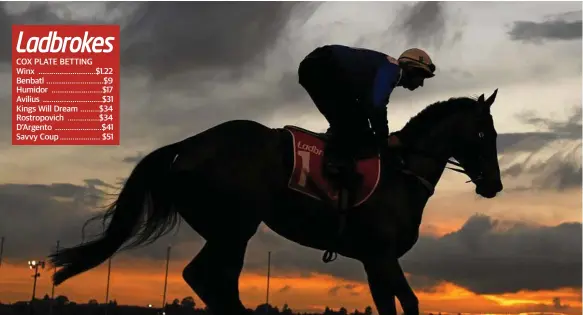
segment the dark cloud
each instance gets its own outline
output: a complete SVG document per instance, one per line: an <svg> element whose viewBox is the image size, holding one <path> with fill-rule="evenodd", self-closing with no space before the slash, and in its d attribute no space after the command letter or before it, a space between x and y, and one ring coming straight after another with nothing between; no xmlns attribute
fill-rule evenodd
<svg viewBox="0 0 583 315"><path fill-rule="evenodd" d="M581 288L581 223L566 223L551 227L533 227L518 223L511 225L507 222L501 222L484 215L475 215L468 220L460 230L439 238L425 238L403 258L404 269L414 274L455 283L479 294L495 294L513 292L524 290L551 290L564 287Z"/></svg>
<svg viewBox="0 0 583 315"><path fill-rule="evenodd" d="M292 286L288 285L286 285L277 291L280 293L284 293L290 291L292 288Z"/></svg>
<svg viewBox="0 0 583 315"><path fill-rule="evenodd" d="M545 130L540 132L524 133L500 134L498 138L498 144L499 152L507 155L501 160L502 175L506 177L515 177L525 174L533 176L528 187L520 187L516 189L526 189L537 188L561 190L576 187L581 187L582 183L581 151L582 143L582 111L580 107L574 107L572 114L566 121L559 121L548 118L535 116L531 113L523 113L520 117L523 122Z"/></svg>
<svg viewBox="0 0 583 315"><path fill-rule="evenodd" d="M265 52L275 43L291 16L295 9L302 6L302 2L252 2L248 3L228 2L175 2L171 3L149 2L142 5L122 34L125 44L122 63L126 65L138 65L146 68L157 77L192 69L227 68L234 71L248 63L260 61ZM311 11L304 9L303 14ZM299 14L293 17L299 18Z"/></svg>
<svg viewBox="0 0 583 315"><path fill-rule="evenodd" d="M397 33L405 36L407 45L421 45L421 48L431 45L437 49L441 48L443 44L447 43L452 44L461 39L463 32L462 24L454 29L450 29L447 24L455 20L456 16L451 16L447 9L447 3L436 1L425 2L421 1L412 5L408 5L400 10L393 25Z"/></svg>
<svg viewBox="0 0 583 315"><path fill-rule="evenodd" d="M521 190L534 188L545 189L562 190L582 186L582 168L580 163L581 153L581 143L579 143L569 148L559 150L547 158L534 162L525 163L521 162L513 164L502 171L502 175L506 177L516 177L525 174L533 175L528 186L520 186L515 189ZM530 159L537 159L538 151L530 154L526 157L526 162Z"/></svg>
<svg viewBox="0 0 583 315"><path fill-rule="evenodd" d="M350 295L357 296L359 295L359 291L353 291L361 286L354 284L343 284L345 285L341 285L335 286L333 287L328 290L328 295L333 296L337 296L340 290L346 290Z"/></svg>
<svg viewBox="0 0 583 315"><path fill-rule="evenodd" d="M145 155L144 153L139 152L134 155L128 156L123 158L123 160L122 160L124 163L135 164L141 160Z"/></svg>
<svg viewBox="0 0 583 315"><path fill-rule="evenodd" d="M501 133L498 135L497 142L498 152L501 153L524 151L534 151L539 149L554 140L560 139L560 135L549 132L526 132L524 133Z"/></svg>
<svg viewBox="0 0 583 315"><path fill-rule="evenodd" d="M577 105L570 108L572 113L566 121L560 121L538 116L531 112L526 112L520 115L521 119L526 123L542 128L546 129L558 135L562 138L577 139L581 139L582 131L582 109L580 105Z"/></svg>
<svg viewBox="0 0 583 315"><path fill-rule="evenodd" d="M55 14L48 9L48 4L41 3L37 4L28 4L25 10L11 13L7 8L10 4L4 3L0 6L0 40L4 43L12 43L12 24L57 24L63 21ZM5 44L0 46L0 62L6 62L11 60L11 54L12 46Z"/></svg>
<svg viewBox="0 0 583 315"><path fill-rule="evenodd" d="M528 226L513 222L502 222L483 215L474 215L457 231L439 238L421 237L416 246L401 259L404 271L411 273L410 282L417 290L430 291L441 281L448 281L465 287L473 292L494 294L522 290L531 290L554 289L562 287L580 287L581 271L581 223L567 223L551 227L542 227ZM271 249L273 270L280 274L292 272L308 276L313 272L331 275L353 281L367 281L360 262L343 257L330 264L321 263L322 252L307 248L285 240L271 232L259 232L253 240L248 257ZM259 271L265 269L264 262L249 258L246 262L246 269ZM332 289L331 295L342 288L338 287Z"/></svg>
<svg viewBox="0 0 583 315"><path fill-rule="evenodd" d="M582 29L581 12L579 11L578 20L574 21L567 21L561 18L540 22L528 21L518 21L514 22L512 28L508 33L510 39L517 41L534 42L540 43L544 41L561 40L577 40L582 38Z"/></svg>
<svg viewBox="0 0 583 315"><path fill-rule="evenodd" d="M100 187L111 188L116 188L116 186L111 185L99 179L87 179L83 181L85 182L85 184L91 189L99 189Z"/></svg>
<svg viewBox="0 0 583 315"><path fill-rule="evenodd" d="M2 216L0 223L0 234L6 237L5 249L4 253L8 259L19 259L24 260L34 257L39 258L47 254L50 248L60 239L62 246L69 246L81 241L81 225L84 219L88 218L88 209L97 207L104 194L103 187L99 187L94 181L91 185L81 186L70 184L33 185L7 184L0 185L0 212Z"/></svg>
<svg viewBox="0 0 583 315"><path fill-rule="evenodd" d="M274 45L292 16L296 19L306 18L320 4L312 4L301 2L260 2L243 4L236 2L144 2L104 4L78 4L66 2L62 3L37 3L17 5L4 5L0 11L0 23L4 23L3 31L0 36L6 42L10 42L12 24L96 24L107 22L121 24L121 66L139 66L157 79L185 71L199 71L220 68L228 69L234 73L250 63L261 63L263 55ZM0 52L0 60L10 60L10 46L5 45ZM100 11L94 10L93 14L81 13L88 10L93 6L99 6Z"/></svg>
<svg viewBox="0 0 583 315"><path fill-rule="evenodd" d="M438 285L440 284L440 280L429 277L422 275L412 274L408 274L408 282L415 290L430 293L436 293L438 289Z"/></svg>
<svg viewBox="0 0 583 315"><path fill-rule="evenodd" d="M77 185L66 183L57 183L48 185L0 184L0 235L5 236L6 240L4 254L8 260L20 260L24 261L33 257L41 258L46 256L59 239L61 246L73 246L90 239L103 229L101 222L97 221L89 225L84 234L82 230L83 223L96 211L101 210L108 202L111 189L116 187L108 184L98 179L86 179L84 185ZM187 259L192 257L196 252L196 245L200 243L201 238L191 229L186 226L178 229L150 246L123 253L124 256L130 256L164 260L166 247L170 243L180 245L188 242L193 247L178 248L172 253L178 258Z"/></svg>

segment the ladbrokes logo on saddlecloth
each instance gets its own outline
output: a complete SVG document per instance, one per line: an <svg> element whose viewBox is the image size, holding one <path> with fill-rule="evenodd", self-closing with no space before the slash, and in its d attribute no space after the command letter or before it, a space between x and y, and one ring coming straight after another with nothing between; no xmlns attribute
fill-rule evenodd
<svg viewBox="0 0 583 315"><path fill-rule="evenodd" d="M116 25L13 25L12 34L12 144L17 145L116 145L120 144L119 99L120 60L119 41L120 26Z"/></svg>
<svg viewBox="0 0 583 315"><path fill-rule="evenodd" d="M83 36L59 36L58 31L48 31L48 35L42 37L32 36L24 31L19 31L16 49L17 53L64 53L68 52L77 53L110 53L113 49L113 41L116 41L115 37L111 36L105 38L101 36L90 36L90 31L85 31Z"/></svg>

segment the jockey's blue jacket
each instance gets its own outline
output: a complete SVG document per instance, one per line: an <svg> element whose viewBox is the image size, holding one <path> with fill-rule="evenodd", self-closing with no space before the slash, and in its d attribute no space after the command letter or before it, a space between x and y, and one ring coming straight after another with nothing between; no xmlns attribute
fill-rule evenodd
<svg viewBox="0 0 583 315"><path fill-rule="evenodd" d="M377 109L384 107L388 104L390 96L394 88L400 79L401 73L400 67L395 59L383 53L371 50L360 48L356 48L340 45L328 45L339 67L341 67L353 89L366 107Z"/></svg>

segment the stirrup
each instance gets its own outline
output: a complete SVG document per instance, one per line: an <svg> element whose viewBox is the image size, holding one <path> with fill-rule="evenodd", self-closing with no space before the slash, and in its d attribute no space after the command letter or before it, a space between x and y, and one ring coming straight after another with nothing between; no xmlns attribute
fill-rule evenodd
<svg viewBox="0 0 583 315"><path fill-rule="evenodd" d="M322 261L325 263L331 262L337 259L338 255L336 250L340 245L345 229L347 216L350 207L349 203L351 199L350 196L351 192L346 188L341 188L338 198L337 204L337 208L339 216L337 233L335 241L331 249L325 251L322 257Z"/></svg>

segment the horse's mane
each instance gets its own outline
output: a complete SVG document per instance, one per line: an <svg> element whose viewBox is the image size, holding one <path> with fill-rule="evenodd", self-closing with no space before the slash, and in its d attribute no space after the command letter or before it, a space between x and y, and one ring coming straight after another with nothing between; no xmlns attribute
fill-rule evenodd
<svg viewBox="0 0 583 315"><path fill-rule="evenodd" d="M458 98L453 98L443 101L439 101L429 105L409 120L406 124L398 133L400 138L405 139L414 139L419 136L425 135L430 128L437 122L439 122L454 113L457 113L464 110L471 109L475 103L477 98L471 97L456 97Z"/></svg>

